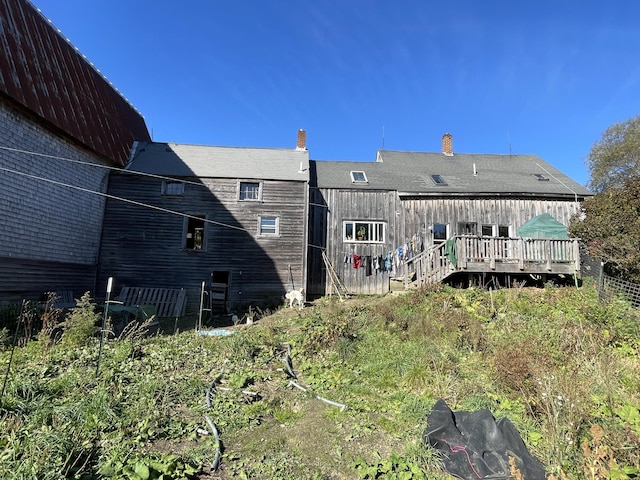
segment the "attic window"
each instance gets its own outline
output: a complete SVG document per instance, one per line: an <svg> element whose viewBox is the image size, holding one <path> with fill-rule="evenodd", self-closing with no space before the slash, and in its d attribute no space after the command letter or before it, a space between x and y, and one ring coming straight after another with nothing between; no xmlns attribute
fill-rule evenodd
<svg viewBox="0 0 640 480"><path fill-rule="evenodd" d="M435 185L440 186L447 186L448 184L446 180L440 175L436 174L430 176Z"/></svg>
<svg viewBox="0 0 640 480"><path fill-rule="evenodd" d="M539 181L549 181L549 178L542 174L536 173L537 174L533 174L535 178Z"/></svg>
<svg viewBox="0 0 640 480"><path fill-rule="evenodd" d="M179 181L164 180L162 184L162 189L161 191L162 195L173 196L180 196L184 195L184 188L185 184L183 182Z"/></svg>
<svg viewBox="0 0 640 480"><path fill-rule="evenodd" d="M350 172L352 183L368 183L365 172L363 171L352 171Z"/></svg>

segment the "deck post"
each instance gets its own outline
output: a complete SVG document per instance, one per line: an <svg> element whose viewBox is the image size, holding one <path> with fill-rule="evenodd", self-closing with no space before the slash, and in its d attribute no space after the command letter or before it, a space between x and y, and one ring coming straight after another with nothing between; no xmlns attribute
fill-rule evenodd
<svg viewBox="0 0 640 480"><path fill-rule="evenodd" d="M546 269L551 272L552 268L551 263L552 263L551 248L551 240L546 239L545 242L544 248L547 261Z"/></svg>

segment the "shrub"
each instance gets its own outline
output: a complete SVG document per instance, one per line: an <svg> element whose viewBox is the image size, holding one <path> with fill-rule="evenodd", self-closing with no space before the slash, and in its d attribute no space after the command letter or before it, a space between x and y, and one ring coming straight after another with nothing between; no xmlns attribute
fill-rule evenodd
<svg viewBox="0 0 640 480"><path fill-rule="evenodd" d="M96 324L100 320L100 315L95 312L95 306L92 302L89 292L86 292L81 298L76 301L76 307L68 313L63 324L64 330L62 341L65 346L85 346L97 331Z"/></svg>

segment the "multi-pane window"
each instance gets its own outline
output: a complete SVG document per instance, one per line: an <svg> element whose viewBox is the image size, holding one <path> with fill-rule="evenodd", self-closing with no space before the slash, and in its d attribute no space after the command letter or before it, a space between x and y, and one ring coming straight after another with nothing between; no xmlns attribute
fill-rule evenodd
<svg viewBox="0 0 640 480"><path fill-rule="evenodd" d="M259 216L259 235L268 236L275 236L279 235L279 218L276 216Z"/></svg>
<svg viewBox="0 0 640 480"><path fill-rule="evenodd" d="M260 200L261 190L261 184L258 182L240 182L239 187L239 200L251 201L251 200L255 201Z"/></svg>
<svg viewBox="0 0 640 480"><path fill-rule="evenodd" d="M343 221L343 241L350 242L384 243L385 239L386 222L364 221Z"/></svg>
<svg viewBox="0 0 640 480"><path fill-rule="evenodd" d="M205 215L190 215L186 218L185 223L184 248L190 250L203 250L205 247Z"/></svg>
<svg viewBox="0 0 640 480"><path fill-rule="evenodd" d="M185 186L184 182L168 180L164 180L162 184L162 189L161 191L162 195L173 196L180 196L184 195L184 186Z"/></svg>

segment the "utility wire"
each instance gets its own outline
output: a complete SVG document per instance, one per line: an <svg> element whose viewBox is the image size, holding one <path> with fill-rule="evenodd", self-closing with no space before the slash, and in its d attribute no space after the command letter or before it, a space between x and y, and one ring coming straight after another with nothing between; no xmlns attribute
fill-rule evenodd
<svg viewBox="0 0 640 480"><path fill-rule="evenodd" d="M12 152L54 159L82 165L114 171L121 173L144 176L158 179L176 181L175 177L164 176L160 175L115 167L79 160L47 154L13 148L0 145L0 150L4 150ZM195 185L207 188L202 182L190 181L181 179L180 181L186 184Z"/></svg>
<svg viewBox="0 0 640 480"><path fill-rule="evenodd" d="M199 220L212 224L251 233L248 229L220 222L191 215L176 211L153 205L93 190L77 186L26 173L3 167L0 167L0 170L18 175L64 187L70 188L87 193L96 195L116 200L143 207L152 209L166 213Z"/></svg>

